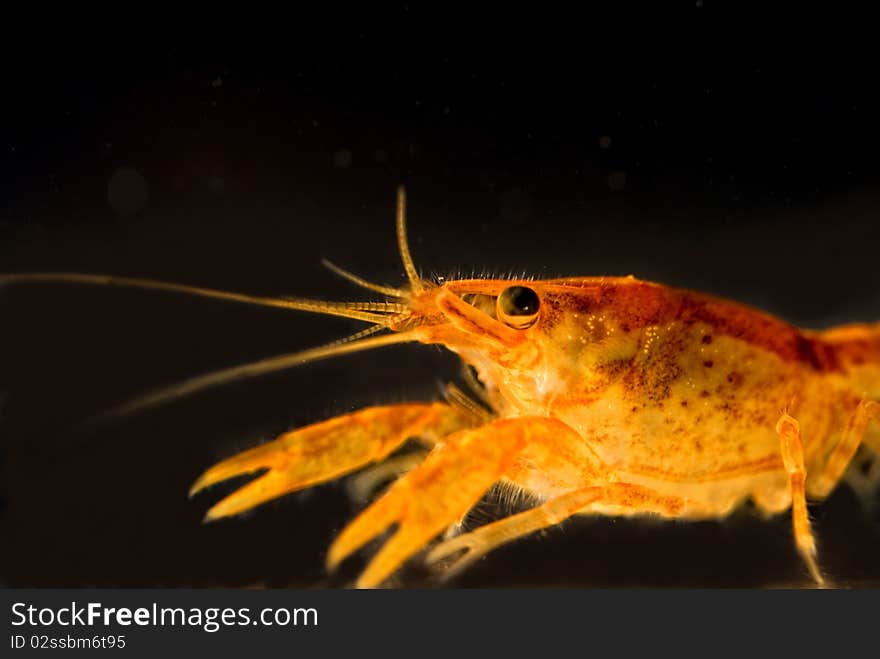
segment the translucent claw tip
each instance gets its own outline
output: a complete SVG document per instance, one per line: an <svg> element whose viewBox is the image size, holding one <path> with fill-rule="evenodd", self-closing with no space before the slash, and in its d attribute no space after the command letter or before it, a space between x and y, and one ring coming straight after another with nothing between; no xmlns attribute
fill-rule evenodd
<svg viewBox="0 0 880 659"><path fill-rule="evenodd" d="M344 558L339 550L335 547L331 547L325 560L325 567L329 574L334 573Z"/></svg>
<svg viewBox="0 0 880 659"><path fill-rule="evenodd" d="M204 489L205 485L202 478L200 478L192 485L188 492L188 499L191 499L202 490Z"/></svg>

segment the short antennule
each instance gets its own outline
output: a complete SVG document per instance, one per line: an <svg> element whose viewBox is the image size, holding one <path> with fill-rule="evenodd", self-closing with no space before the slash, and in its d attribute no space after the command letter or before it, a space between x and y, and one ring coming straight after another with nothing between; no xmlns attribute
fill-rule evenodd
<svg viewBox="0 0 880 659"><path fill-rule="evenodd" d="M405 291L372 283L340 267L326 259L322 259L322 264L336 274L360 287L380 293L389 297L402 298L406 296Z"/></svg>
<svg viewBox="0 0 880 659"><path fill-rule="evenodd" d="M400 185L397 191L396 222L399 250L406 275L410 283L413 293L421 293L424 289L422 281L418 274L411 255L408 245L406 231L406 194L404 186Z"/></svg>

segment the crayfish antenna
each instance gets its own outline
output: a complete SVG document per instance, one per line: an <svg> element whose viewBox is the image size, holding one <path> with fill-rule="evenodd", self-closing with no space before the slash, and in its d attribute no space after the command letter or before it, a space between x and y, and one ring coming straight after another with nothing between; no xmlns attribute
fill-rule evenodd
<svg viewBox="0 0 880 659"><path fill-rule="evenodd" d="M360 287L391 297L398 298L402 298L406 297L406 292L400 289L384 286L370 282L342 268L326 259L322 259L321 263L337 275L347 280Z"/></svg>
<svg viewBox="0 0 880 659"><path fill-rule="evenodd" d="M404 186L400 185L398 188L396 211L396 224L399 250L406 275L412 288L412 292L417 294L423 292L424 288L423 283L418 274L408 246L406 231L406 194Z"/></svg>

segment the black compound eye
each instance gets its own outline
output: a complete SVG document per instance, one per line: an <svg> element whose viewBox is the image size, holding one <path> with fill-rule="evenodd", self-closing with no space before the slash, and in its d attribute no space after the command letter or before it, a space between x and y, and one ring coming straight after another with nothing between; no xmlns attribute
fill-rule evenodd
<svg viewBox="0 0 880 659"><path fill-rule="evenodd" d="M506 289L498 296L496 313L499 320L516 329L524 329L531 326L537 319L540 303L537 293L531 288L520 286L513 286Z"/></svg>

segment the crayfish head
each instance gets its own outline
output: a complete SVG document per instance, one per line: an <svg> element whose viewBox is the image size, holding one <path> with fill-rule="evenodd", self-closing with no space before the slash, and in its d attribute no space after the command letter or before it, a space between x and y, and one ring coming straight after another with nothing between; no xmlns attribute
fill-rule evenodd
<svg viewBox="0 0 880 659"><path fill-rule="evenodd" d="M633 319L630 307L631 288L642 284L631 278L582 278L558 280L512 280L478 279L448 281L413 296L409 302L411 312L405 323L419 341L444 345L473 367L488 390L497 392L505 405L525 413L546 412L552 404L562 404L567 400L580 402L596 400L625 373L639 349L641 332ZM621 312L621 304L630 311Z"/></svg>

